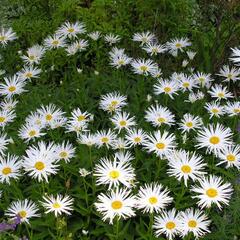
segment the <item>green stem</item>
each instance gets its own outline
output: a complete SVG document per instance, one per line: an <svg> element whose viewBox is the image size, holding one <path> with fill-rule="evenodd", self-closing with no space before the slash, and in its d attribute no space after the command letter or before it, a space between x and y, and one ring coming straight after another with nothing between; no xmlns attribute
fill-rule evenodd
<svg viewBox="0 0 240 240"><path fill-rule="evenodd" d="M117 218L115 226L115 230L116 240L118 240L119 236L119 218Z"/></svg>
<svg viewBox="0 0 240 240"><path fill-rule="evenodd" d="M149 227L148 231L149 239L152 239L152 234L153 226L154 216L152 212L150 215Z"/></svg>

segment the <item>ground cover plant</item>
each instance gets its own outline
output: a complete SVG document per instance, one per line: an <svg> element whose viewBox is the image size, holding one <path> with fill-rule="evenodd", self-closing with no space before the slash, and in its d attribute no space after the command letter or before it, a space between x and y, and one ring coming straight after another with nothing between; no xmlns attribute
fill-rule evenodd
<svg viewBox="0 0 240 240"><path fill-rule="evenodd" d="M0 239L163 239L222 239L231 240L240 238L239 170L240 166L239 123L240 104L239 99L240 59L238 11L240 5L232 1L211 1L211 5L203 1L149 1L147 6L144 1L67 1L22 1L3 1L1 16L0 43L1 64L0 73L0 128ZM195 12L202 12L197 17Z"/></svg>

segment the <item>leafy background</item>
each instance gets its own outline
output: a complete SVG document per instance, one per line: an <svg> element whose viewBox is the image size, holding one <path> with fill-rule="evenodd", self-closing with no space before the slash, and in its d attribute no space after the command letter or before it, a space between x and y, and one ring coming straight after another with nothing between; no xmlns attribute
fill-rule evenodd
<svg viewBox="0 0 240 240"><path fill-rule="evenodd" d="M19 38L4 49L0 49L1 59L0 68L5 70L10 75L21 69L23 64L17 52L40 42L49 34L53 33L65 20L74 21L79 20L85 23L89 32L98 30L104 33L112 32L120 35L122 39L119 45L124 48L134 57L146 57L146 54L130 41L133 33L148 30L156 34L161 44L173 37L189 37L193 43L193 47L198 53L192 64L200 71L214 73L227 61L231 47L239 45L240 29L240 1L186 0L120 0L116 1L104 0L66 0L1 0L0 17L0 25L12 26ZM69 115L72 109L76 107L89 111L95 115L95 122L89 127L93 131L111 126L104 113L97 110L100 95L116 90L128 95L128 111L135 115L140 125L149 131L154 130L143 121L144 109L153 102L146 102L146 95L152 91L152 80L146 82L144 88L141 84L141 77L137 77L129 71L114 70L109 66L108 52L111 48L102 41L98 43L91 42L86 51L77 56L66 58L63 50L57 50L53 55L50 51L41 63L42 72L41 77L27 85L28 92L20 96L17 108L17 120L7 128L7 132L14 140L14 144L10 144L9 151L22 156L27 146L17 136L17 130L29 113L37 108L42 104L54 103L60 107ZM93 191L99 192L105 189L98 186L96 190L90 179L80 178L77 170L80 166L91 170L89 158L90 154L88 147L78 145L77 157L68 164L61 163L61 171L57 176L51 177L50 183L43 190L41 184L33 181L29 185L29 177L23 177L20 182L14 182L9 186L0 185L4 192L0 205L0 209L5 209L13 199L28 197L36 201L41 198L45 190L49 193L68 193L76 198L74 214L70 217L56 219L50 215L45 215L38 219L33 219L30 226L21 225L14 233L0 235L0 239L16 239L20 237L33 235L31 239L114 239L114 229L107 224L102 222L100 217L91 206L95 198ZM240 190L238 171L232 170L227 171L222 168L212 166L210 172L220 174L234 185L235 192L230 205L221 212L213 209L208 213L213 221L211 229L212 233L203 238L207 240L219 239L224 240L240 239L240 202L239 198ZM144 215L121 223L120 239L156 239L148 234L149 216ZM155 156L151 156L135 148L137 176L140 182L149 182L157 176L154 162L158 160ZM182 192L181 187L175 179L167 177L165 173L166 164L162 162L159 180L175 194L175 205L180 210L192 205L192 200L188 192ZM205 100L196 104L182 104L185 96L181 95L168 102L169 109L176 115L178 121L187 110L193 113L201 110ZM168 55L156 59L163 71L165 77L173 72L181 70L181 61L176 61ZM57 128L42 138L59 142L67 138L77 145L75 137L70 134L63 134L63 130ZM106 153L104 149L93 149L91 154L93 162ZM191 150L194 146L192 135L186 144L180 143L185 149ZM235 128L234 123L227 118L219 120ZM204 118L205 122L209 121L208 115L203 112L197 112ZM82 229L90 231L86 237L82 233ZM82 75L77 72L77 67L84 69ZM237 93L239 87L231 86L232 90ZM235 140L239 143L239 135L235 134ZM212 161L210 156L206 156L206 161ZM53 72L50 68L53 64L55 68ZM93 74L96 69L100 75ZM161 104L163 99L158 99Z"/></svg>

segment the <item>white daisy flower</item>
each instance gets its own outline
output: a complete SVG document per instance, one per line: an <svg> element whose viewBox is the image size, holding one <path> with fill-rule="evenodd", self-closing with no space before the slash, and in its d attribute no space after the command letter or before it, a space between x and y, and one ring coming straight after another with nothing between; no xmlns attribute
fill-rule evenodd
<svg viewBox="0 0 240 240"><path fill-rule="evenodd" d="M120 41L121 39L119 35L116 35L111 33L104 36L104 38L105 42L109 44L110 46Z"/></svg>
<svg viewBox="0 0 240 240"><path fill-rule="evenodd" d="M110 65L112 65L112 66L117 68L117 69L130 63L132 59L127 56L124 51L124 49L119 49L115 47L109 52L110 58Z"/></svg>
<svg viewBox="0 0 240 240"><path fill-rule="evenodd" d="M123 189L118 189L118 187L115 191L113 190L106 194L102 193L101 194L97 196L97 201L95 204L95 206L98 212L100 212L103 216L103 221L107 221L108 220L110 224L113 224L113 220L117 217L118 219L121 218L126 219L135 216L134 208L135 204L135 197L131 195L129 190Z"/></svg>
<svg viewBox="0 0 240 240"><path fill-rule="evenodd" d="M201 179L198 180L199 184L191 188L191 192L192 190L196 195L192 197L198 199L197 205L201 208L205 208L205 207L209 208L213 205L211 204L216 204L219 209L221 209L223 204L228 205L230 199L233 191L233 189L230 183L223 183L223 179L214 175L210 175L209 177L205 177Z"/></svg>
<svg viewBox="0 0 240 240"><path fill-rule="evenodd" d="M81 122L77 121L71 121L69 120L66 125L65 128L67 133L68 132L75 132L77 135L78 138L79 136L87 131L88 131L87 126L88 126L86 122L80 121Z"/></svg>
<svg viewBox="0 0 240 240"><path fill-rule="evenodd" d="M118 187L120 183L129 188L131 185L130 183L135 180L135 175L134 170L128 158L126 161L126 157L118 154L114 156L113 161L106 158L101 158L98 164L96 164L94 172L94 176L96 176L96 184L99 185L108 185L109 190L113 187Z"/></svg>
<svg viewBox="0 0 240 240"><path fill-rule="evenodd" d="M144 50L152 56L154 55L158 55L157 54L166 52L167 49L166 49L164 45L162 45L150 42L151 43L148 43L144 48L143 46L143 50Z"/></svg>
<svg viewBox="0 0 240 240"><path fill-rule="evenodd" d="M74 109L71 113L71 117L69 119L70 121L83 122L88 122L92 119L90 119L91 115L89 112L85 111L84 112L79 108Z"/></svg>
<svg viewBox="0 0 240 240"><path fill-rule="evenodd" d="M71 215L71 211L73 211L73 199L69 196L64 196L59 194L58 193L56 197L52 195L46 196L43 197L43 201L41 201L41 203L46 210L45 209L45 213L48 213L53 212L56 218L57 216L64 214Z"/></svg>
<svg viewBox="0 0 240 240"><path fill-rule="evenodd" d="M44 46L48 49L56 49L62 47L64 47L66 45L65 40L66 39L61 36L56 34L55 34L51 36L48 36L44 41Z"/></svg>
<svg viewBox="0 0 240 240"><path fill-rule="evenodd" d="M184 183L187 187L187 183L189 179L195 181L200 178L206 173L203 169L208 165L205 163L203 163L203 158L195 153L195 152L191 153L184 150L180 150L172 153L167 157L168 159L169 170L167 172L170 176L174 176L179 181L184 180Z"/></svg>
<svg viewBox="0 0 240 240"><path fill-rule="evenodd" d="M201 72L198 72L192 76L193 80L197 83L196 84L202 87L207 86L205 87L209 88L211 83L214 80L212 79L210 74L206 74Z"/></svg>
<svg viewBox="0 0 240 240"><path fill-rule="evenodd" d="M153 72L154 72L157 67L157 64L153 62L153 61L149 59L145 60L146 59L139 59L141 58L132 60L131 65L134 73L137 74L143 75L147 76Z"/></svg>
<svg viewBox="0 0 240 240"><path fill-rule="evenodd" d="M15 111L12 111L0 110L0 127L4 128L6 125L14 121L14 120L16 116L17 115L13 112Z"/></svg>
<svg viewBox="0 0 240 240"><path fill-rule="evenodd" d="M39 209L38 208L36 204L32 201L27 199L23 200L18 200L11 203L7 210L5 214L7 216L12 218L10 219L14 219L18 216L20 217L21 221L21 222L25 222L28 224L29 224L29 220L34 217L40 217L40 214L37 213Z"/></svg>
<svg viewBox="0 0 240 240"><path fill-rule="evenodd" d="M206 103L204 107L209 113L210 115L210 120L213 117L217 117L219 118L225 114L225 107L220 105L220 103L219 103L215 101L215 102Z"/></svg>
<svg viewBox="0 0 240 240"><path fill-rule="evenodd" d="M20 128L19 133L19 137L27 142L28 142L33 139L38 138L46 134L41 132L42 128L38 125L35 125L27 123L27 124L24 125Z"/></svg>
<svg viewBox="0 0 240 240"><path fill-rule="evenodd" d="M183 52L184 48L189 47L187 46L191 46L191 43L188 38L176 38L172 39L166 43L166 47L170 53L175 55L175 54L177 55L178 54L178 50L182 52Z"/></svg>
<svg viewBox="0 0 240 240"><path fill-rule="evenodd" d="M162 74L162 71L157 65L156 68L151 71L150 73L153 78L159 79L160 78Z"/></svg>
<svg viewBox="0 0 240 240"><path fill-rule="evenodd" d="M112 146L112 149L119 150L124 150L129 148L129 147L126 140L122 137L119 137L115 139Z"/></svg>
<svg viewBox="0 0 240 240"><path fill-rule="evenodd" d="M0 182L10 184L10 180L13 179L17 179L21 176L20 171L22 167L22 162L17 156L11 155L8 154L7 156L3 158L1 156L0 161Z"/></svg>
<svg viewBox="0 0 240 240"><path fill-rule="evenodd" d="M1 28L0 33L0 44L4 46L9 42L10 42L16 39L17 37L15 32L13 32L12 28L4 29L6 28Z"/></svg>
<svg viewBox="0 0 240 240"><path fill-rule="evenodd" d="M106 146L107 148L111 147L114 143L115 139L116 141L116 136L114 132L110 129L106 130L98 131L95 136L96 136L96 145L99 147Z"/></svg>
<svg viewBox="0 0 240 240"><path fill-rule="evenodd" d="M136 198L136 208L142 210L144 214L145 213L151 213L155 212L157 213L168 206L173 200L173 198L169 196L169 192L167 188L164 188L161 184L155 183L149 183L151 184L146 184L140 188Z"/></svg>
<svg viewBox="0 0 240 240"><path fill-rule="evenodd" d="M234 102L227 102L225 106L224 105L225 111L230 117L237 116L240 114L240 102L238 101Z"/></svg>
<svg viewBox="0 0 240 240"><path fill-rule="evenodd" d="M150 122L153 126L157 127L161 126L165 124L171 126L172 124L173 126L175 122L174 118L174 114L172 114L170 110L166 107L164 107L160 105L152 105L146 110L146 114L144 118L145 118L147 122Z"/></svg>
<svg viewBox="0 0 240 240"><path fill-rule="evenodd" d="M1 101L0 106L1 109L6 111L10 111L15 109L15 108L18 103L18 101L11 98L9 99L3 99L5 100Z"/></svg>
<svg viewBox="0 0 240 240"><path fill-rule="evenodd" d="M189 234L189 233L193 233L194 237L197 238L204 236L205 234L210 232L209 227L211 221L207 219L209 218L204 213L197 209L189 208L191 209L187 209L183 212L180 212L179 215L179 224L180 222L179 229L180 235L183 237Z"/></svg>
<svg viewBox="0 0 240 240"><path fill-rule="evenodd" d="M83 39L79 40L74 42L66 48L66 50L68 54L69 55L73 55L77 53L77 52L81 52L85 50L86 50L86 49L88 45L88 41Z"/></svg>
<svg viewBox="0 0 240 240"><path fill-rule="evenodd" d="M175 94L178 95L177 92L179 90L179 86L178 82L176 82L172 80L164 80L162 79L157 82L159 83L154 84L154 93L157 95L159 95L163 93L167 95L172 99L174 99L173 95Z"/></svg>
<svg viewBox="0 0 240 240"><path fill-rule="evenodd" d="M6 96L7 99L11 98L15 95L19 95L24 92L25 92L24 88L26 84L26 82L21 80L19 76L16 75L12 75L14 76L8 78L4 78L5 82L0 84L0 94Z"/></svg>
<svg viewBox="0 0 240 240"><path fill-rule="evenodd" d="M130 114L125 112L118 112L109 120L111 120L115 127L115 130L116 128L119 132L123 129L125 129L127 130L133 126L137 125L136 124L135 117L130 117Z"/></svg>
<svg viewBox="0 0 240 240"><path fill-rule="evenodd" d="M204 127L200 130L199 131L196 139L198 143L196 144L197 148L207 148L207 153L211 153L212 152L216 154L218 152L224 148L232 144L232 135L233 135L230 128L227 128L222 125L217 123L217 125L208 125L208 127Z"/></svg>
<svg viewBox="0 0 240 240"><path fill-rule="evenodd" d="M126 99L127 101L127 97L122 95L118 92L114 92L104 95L102 95L100 101L99 106L100 104L100 109L107 111L111 113L117 111L118 111L127 104Z"/></svg>
<svg viewBox="0 0 240 240"><path fill-rule="evenodd" d="M48 177L52 174L56 174L57 172L58 165L54 164L57 160L56 147L57 146L52 143L47 144L41 141L36 146L32 146L27 149L26 152L26 156L23 157L23 165L24 169L28 174L30 177L37 179L40 183L40 181L44 181L48 182Z"/></svg>
<svg viewBox="0 0 240 240"><path fill-rule="evenodd" d="M21 71L17 73L20 79L21 80L23 81L28 80L34 78L39 78L39 74L41 73L41 69L34 67L31 65L28 67L25 66Z"/></svg>
<svg viewBox="0 0 240 240"><path fill-rule="evenodd" d="M57 30L57 34L63 37L69 37L70 39L72 38L76 38L78 34L81 34L86 32L85 26L86 25L80 22L71 23L67 21Z"/></svg>
<svg viewBox="0 0 240 240"><path fill-rule="evenodd" d="M135 33L133 36L132 40L136 42L140 42L142 46L143 45L151 42L156 39L155 35L148 31L147 32Z"/></svg>
<svg viewBox="0 0 240 240"><path fill-rule="evenodd" d="M240 145L235 145L237 146L229 146L225 148L218 153L218 157L220 160L220 162L216 165L226 164L226 168L233 167L237 167L235 168L240 169Z"/></svg>
<svg viewBox="0 0 240 240"><path fill-rule="evenodd" d="M162 158L169 154L174 150L176 145L175 141L175 137L174 134L166 132L165 130L162 134L160 131L157 131L152 134L148 135L147 134L147 138L143 145L149 152L153 152L158 156L161 158Z"/></svg>
<svg viewBox="0 0 240 240"><path fill-rule="evenodd" d="M65 162L69 162L71 158L73 158L75 155L75 150L76 150L74 146L67 141L66 143L65 141L63 142L62 143L57 145L56 149L56 153L58 157L58 161L59 160L63 159Z"/></svg>
<svg viewBox="0 0 240 240"><path fill-rule="evenodd" d="M154 220L153 228L155 231L156 238L164 234L166 235L167 239L172 240L179 234L179 228L180 222L179 224L178 214L177 214L175 209L172 209L168 211L161 211L160 215L155 217Z"/></svg>
<svg viewBox="0 0 240 240"><path fill-rule="evenodd" d="M183 133L184 132L190 132L191 130L195 130L201 128L201 127L203 123L202 124L202 119L200 117L192 115L188 113L187 113L183 115L183 119L182 117L180 124L179 122L179 129L181 129Z"/></svg>
<svg viewBox="0 0 240 240"><path fill-rule="evenodd" d="M126 134L125 136L127 143L130 147L138 145L142 145L142 144L146 139L147 136L145 132L141 129L129 129Z"/></svg>
<svg viewBox="0 0 240 240"><path fill-rule="evenodd" d="M238 69L234 67L230 68L230 66L226 65L224 65L220 70L219 74L215 74L217 75L225 78L224 81L224 82L228 82L232 80L234 82L238 81L239 79L240 81L240 69Z"/></svg>
<svg viewBox="0 0 240 240"><path fill-rule="evenodd" d="M88 35L92 40L96 41L100 38L101 34L99 31L95 31L88 34Z"/></svg>
<svg viewBox="0 0 240 240"><path fill-rule="evenodd" d="M184 73L182 78L178 80L178 85L179 89L183 91L183 92L188 91L186 90L192 91L192 89L197 87L197 85L193 78L190 76L188 76L186 75Z"/></svg>
<svg viewBox="0 0 240 240"><path fill-rule="evenodd" d="M50 126L51 122L52 122L63 117L64 113L62 110L55 105L50 103L46 106L44 106L42 105L40 109L37 110L37 114L38 112L42 118L42 121L48 126Z"/></svg>
<svg viewBox="0 0 240 240"><path fill-rule="evenodd" d="M45 52L45 48L43 46L37 45L35 45L30 48L28 48L27 53L26 55L22 55L21 57L26 64L30 64L31 65L35 63L35 64L39 64Z"/></svg>
<svg viewBox="0 0 240 240"><path fill-rule="evenodd" d="M90 133L85 133L87 134L81 134L78 140L79 143L85 145L89 146L90 147L91 147L96 144L96 137L95 135Z"/></svg>
<svg viewBox="0 0 240 240"><path fill-rule="evenodd" d="M212 98L216 98L218 100L226 99L231 98L233 98L233 94L227 90L227 86L223 87L222 85L216 84L215 85L211 87L211 88L208 92L211 96Z"/></svg>

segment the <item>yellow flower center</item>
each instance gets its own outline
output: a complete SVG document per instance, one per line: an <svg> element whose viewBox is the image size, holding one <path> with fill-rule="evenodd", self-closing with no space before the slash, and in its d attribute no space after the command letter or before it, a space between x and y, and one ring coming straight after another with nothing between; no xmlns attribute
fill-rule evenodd
<svg viewBox="0 0 240 240"><path fill-rule="evenodd" d="M28 72L24 75L28 78L30 78L34 75L30 72Z"/></svg>
<svg viewBox="0 0 240 240"><path fill-rule="evenodd" d="M66 158L68 155L69 154L65 151L61 151L63 152L60 152L59 156L62 158Z"/></svg>
<svg viewBox="0 0 240 240"><path fill-rule="evenodd" d="M29 133L29 134L30 137L34 137L36 135L36 131L35 130L31 130Z"/></svg>
<svg viewBox="0 0 240 240"><path fill-rule="evenodd" d="M116 200L111 203L111 207L115 210L121 209L123 205L121 201Z"/></svg>
<svg viewBox="0 0 240 240"><path fill-rule="evenodd" d="M183 165L181 168L182 172L185 173L190 173L192 170L190 166L188 165Z"/></svg>
<svg viewBox="0 0 240 240"><path fill-rule="evenodd" d="M73 33L74 32L74 28L69 28L68 31L69 33Z"/></svg>
<svg viewBox="0 0 240 240"><path fill-rule="evenodd" d="M0 36L0 41L2 41L6 40L6 37L4 36Z"/></svg>
<svg viewBox="0 0 240 240"><path fill-rule="evenodd" d="M6 118L2 116L0 116L0 123L1 123L5 122Z"/></svg>
<svg viewBox="0 0 240 240"><path fill-rule="evenodd" d="M166 228L170 230L174 229L176 226L176 224L172 221L170 221L166 223Z"/></svg>
<svg viewBox="0 0 240 240"><path fill-rule="evenodd" d="M122 65L126 62L123 60L119 60L118 63L120 65Z"/></svg>
<svg viewBox="0 0 240 240"><path fill-rule="evenodd" d="M186 122L186 126L190 128L193 127L193 123L191 122Z"/></svg>
<svg viewBox="0 0 240 240"><path fill-rule="evenodd" d="M16 88L15 86L11 86L7 89L11 92L13 92L17 89Z"/></svg>
<svg viewBox="0 0 240 240"><path fill-rule="evenodd" d="M164 90L167 94L168 93L171 91L171 87L165 87Z"/></svg>
<svg viewBox="0 0 240 240"><path fill-rule="evenodd" d="M195 220L191 220L188 222L188 226L191 228L195 228L197 226L197 222Z"/></svg>
<svg viewBox="0 0 240 240"><path fill-rule="evenodd" d="M183 87L187 88L188 87L191 85L187 82L184 82L183 85Z"/></svg>
<svg viewBox="0 0 240 240"><path fill-rule="evenodd" d="M236 159L236 157L232 154L228 154L226 157L228 161L235 161Z"/></svg>
<svg viewBox="0 0 240 240"><path fill-rule="evenodd" d="M175 44L176 48L178 48L182 47L182 44L181 43L177 43Z"/></svg>
<svg viewBox="0 0 240 240"><path fill-rule="evenodd" d="M217 190L213 188L209 188L206 192L206 195L211 198L213 198L217 196L218 195L218 191Z"/></svg>
<svg viewBox="0 0 240 240"><path fill-rule="evenodd" d="M42 170L45 168L45 164L43 162L39 161L37 162L36 162L34 166L37 170L41 171Z"/></svg>
<svg viewBox="0 0 240 240"><path fill-rule="evenodd" d="M233 76L233 75L229 73L227 76L227 78L231 79Z"/></svg>
<svg viewBox="0 0 240 240"><path fill-rule="evenodd" d="M36 59L35 58L35 56L33 55L29 55L29 59L32 60Z"/></svg>
<svg viewBox="0 0 240 240"><path fill-rule="evenodd" d="M152 205L157 203L158 201L158 199L154 196L149 198L149 203L152 204Z"/></svg>
<svg viewBox="0 0 240 240"><path fill-rule="evenodd" d="M59 41L57 40L53 40L52 43L52 45L56 45L55 46L59 44Z"/></svg>
<svg viewBox="0 0 240 240"><path fill-rule="evenodd" d="M19 210L18 214L21 218L25 218L27 216L27 212L24 210L20 211Z"/></svg>
<svg viewBox="0 0 240 240"><path fill-rule="evenodd" d="M161 150L165 148L165 144L163 143L157 143L156 145L157 149L161 149Z"/></svg>
<svg viewBox="0 0 240 240"><path fill-rule="evenodd" d="M161 117L160 117L156 120L160 123L165 123L166 121L166 119Z"/></svg>
<svg viewBox="0 0 240 240"><path fill-rule="evenodd" d="M58 202L54 202L56 203L53 203L52 207L56 209L60 208L61 206Z"/></svg>
<svg viewBox="0 0 240 240"><path fill-rule="evenodd" d="M144 72L148 70L148 67L146 66L140 66L140 70Z"/></svg>
<svg viewBox="0 0 240 240"><path fill-rule="evenodd" d="M240 109L238 108L236 108L232 111L234 111L234 113L240 113Z"/></svg>
<svg viewBox="0 0 240 240"><path fill-rule="evenodd" d="M87 118L83 115L80 115L80 117L79 115L77 119L80 123L80 121L83 121Z"/></svg>
<svg viewBox="0 0 240 240"><path fill-rule="evenodd" d="M219 109L215 108L213 108L212 111L212 113L217 114L219 111Z"/></svg>
<svg viewBox="0 0 240 240"><path fill-rule="evenodd" d="M47 114L45 118L48 122L49 121L52 120L53 116L51 114Z"/></svg>
<svg viewBox="0 0 240 240"><path fill-rule="evenodd" d="M134 142L139 143L141 140L141 138L139 137L135 137L134 140Z"/></svg>
<svg viewBox="0 0 240 240"><path fill-rule="evenodd" d="M209 140L210 142L210 143L215 145L219 143L220 142L220 138L217 136L212 136L212 138L211 136Z"/></svg>
<svg viewBox="0 0 240 240"><path fill-rule="evenodd" d="M225 96L223 92L219 92L221 93L218 93L218 97L223 98Z"/></svg>
<svg viewBox="0 0 240 240"><path fill-rule="evenodd" d="M11 173L12 173L12 169L10 167L6 167L2 169L2 171L3 175L7 175Z"/></svg>
<svg viewBox="0 0 240 240"><path fill-rule="evenodd" d="M120 126L125 127L127 124L128 123L124 120L122 120L119 122Z"/></svg>
<svg viewBox="0 0 240 240"><path fill-rule="evenodd" d="M104 143L108 143L109 142L109 138L108 137L104 137L100 140Z"/></svg>
<svg viewBox="0 0 240 240"><path fill-rule="evenodd" d="M205 80L205 78L203 77L201 77L197 79L201 82L204 82Z"/></svg>
<svg viewBox="0 0 240 240"><path fill-rule="evenodd" d="M115 179L117 179L120 175L119 171L117 170L113 170L109 172L109 174L110 178Z"/></svg>
<svg viewBox="0 0 240 240"><path fill-rule="evenodd" d="M111 103L112 106L116 106L118 103L119 102L115 100L114 99Z"/></svg>

